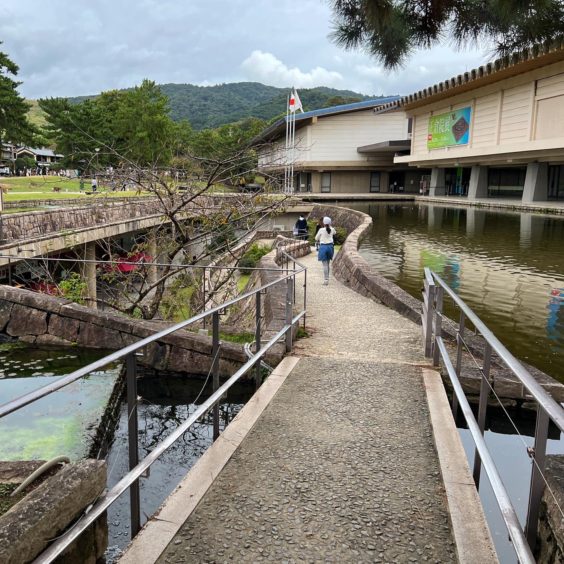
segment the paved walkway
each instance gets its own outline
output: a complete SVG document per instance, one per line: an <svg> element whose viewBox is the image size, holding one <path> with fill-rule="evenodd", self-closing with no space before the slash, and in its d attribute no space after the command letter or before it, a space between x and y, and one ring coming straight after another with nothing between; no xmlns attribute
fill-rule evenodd
<svg viewBox="0 0 564 564"><path fill-rule="evenodd" d="M420 366L423 361L419 328L392 311L347 289L332 277L329 286L322 286L321 267L313 254L303 259L308 267L308 326L311 336L298 342L295 353L300 361L198 507L165 550L158 562L456 562L455 554L438 463L434 448Z"/></svg>

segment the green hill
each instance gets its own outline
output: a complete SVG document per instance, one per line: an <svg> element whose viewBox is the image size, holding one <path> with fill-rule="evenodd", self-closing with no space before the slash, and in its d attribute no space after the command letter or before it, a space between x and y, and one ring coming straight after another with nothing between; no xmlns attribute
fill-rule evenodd
<svg viewBox="0 0 564 564"><path fill-rule="evenodd" d="M159 86L170 102L171 117L177 121L187 119L195 129L213 128L249 117L256 117L268 121L286 112L286 101L290 88L278 88L253 82L241 82L208 86L199 86L188 84L164 84ZM305 111L345 103L373 98L348 90L339 90L323 87L298 90ZM69 98L71 102L76 104L95 95Z"/></svg>

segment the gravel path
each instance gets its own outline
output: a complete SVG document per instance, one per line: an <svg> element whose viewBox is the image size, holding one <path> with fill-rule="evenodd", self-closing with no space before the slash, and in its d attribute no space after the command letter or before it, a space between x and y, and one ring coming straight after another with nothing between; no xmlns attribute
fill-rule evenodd
<svg viewBox="0 0 564 564"><path fill-rule="evenodd" d="M329 286L322 286L321 266L313 254L301 260L308 266L308 329L311 336L298 342L295 353L301 360L192 516L185 523L158 562L456 562L455 553L419 365L424 362L419 328L384 306L360 296L331 278Z"/></svg>

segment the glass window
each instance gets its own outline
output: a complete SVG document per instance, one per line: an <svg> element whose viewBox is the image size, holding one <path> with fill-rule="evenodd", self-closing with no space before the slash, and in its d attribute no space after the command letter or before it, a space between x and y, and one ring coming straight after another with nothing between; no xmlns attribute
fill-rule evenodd
<svg viewBox="0 0 564 564"><path fill-rule="evenodd" d="M526 168L517 167L511 168L488 168L488 195L491 197L522 197L526 172Z"/></svg>
<svg viewBox="0 0 564 564"><path fill-rule="evenodd" d="M331 192L331 173L327 172L323 172L325 173L321 173L321 192Z"/></svg>
<svg viewBox="0 0 564 564"><path fill-rule="evenodd" d="M371 172L370 175L370 192L380 192L380 172Z"/></svg>

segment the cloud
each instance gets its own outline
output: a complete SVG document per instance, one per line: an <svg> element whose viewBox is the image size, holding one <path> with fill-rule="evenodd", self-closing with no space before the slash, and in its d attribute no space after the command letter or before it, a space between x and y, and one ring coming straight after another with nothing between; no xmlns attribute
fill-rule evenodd
<svg viewBox="0 0 564 564"><path fill-rule="evenodd" d="M372 78L381 78L384 76L385 72L383 68L379 66L371 66L362 64L355 66L355 70L357 74L363 77Z"/></svg>
<svg viewBox="0 0 564 564"><path fill-rule="evenodd" d="M282 87L291 85L301 88L310 88L318 86L324 86L343 87L343 76L338 72L328 70L322 67L318 66L307 72L302 71L297 67L290 68L271 53L259 50L255 50L241 63L241 68L249 80L257 81L276 86Z"/></svg>

